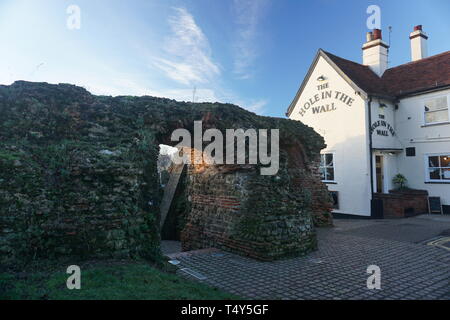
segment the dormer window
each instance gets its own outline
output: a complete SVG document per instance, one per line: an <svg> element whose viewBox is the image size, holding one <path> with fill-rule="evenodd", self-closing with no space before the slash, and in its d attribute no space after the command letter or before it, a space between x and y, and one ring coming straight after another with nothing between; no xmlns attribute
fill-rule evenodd
<svg viewBox="0 0 450 320"><path fill-rule="evenodd" d="M447 96L443 96L425 101L424 112L424 116L425 124L430 124L448 122L449 120L449 110Z"/></svg>

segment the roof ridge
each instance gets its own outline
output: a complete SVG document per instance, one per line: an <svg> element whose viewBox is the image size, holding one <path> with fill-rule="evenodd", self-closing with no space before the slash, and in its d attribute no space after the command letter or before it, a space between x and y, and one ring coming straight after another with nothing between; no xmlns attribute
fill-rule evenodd
<svg viewBox="0 0 450 320"><path fill-rule="evenodd" d="M386 69L386 71L389 70L402 67L407 66L418 63L420 63L426 60L431 60L429 59L435 58L448 54L450 54L450 50L448 51L447 51L424 58L414 61L407 62L403 64L398 65L390 68Z"/></svg>
<svg viewBox="0 0 450 320"><path fill-rule="evenodd" d="M351 60L347 59L344 58L331 53L327 51L323 50L325 54L330 55L331 55L338 58L346 61L349 62L356 64L360 66L367 67L368 69L368 66L362 64Z"/></svg>
<svg viewBox="0 0 450 320"><path fill-rule="evenodd" d="M382 77L380 77L368 66L361 63L360 63L347 59L341 57L333 54L329 52L322 50L326 54L331 55L347 62L349 62L358 66L358 67L362 67L366 69L380 79L382 79Z"/></svg>
<svg viewBox="0 0 450 320"><path fill-rule="evenodd" d="M323 56L327 61L338 73L342 77L351 85L355 86L366 94L388 99L397 99L415 93L420 93L429 90L442 90L439 88L450 88L450 51L443 52L432 56L386 69L381 78L368 66L338 56L322 49L319 49L314 61L302 83L302 84L288 110L289 115L298 99L307 79L312 72L312 69L317 61L319 54Z"/></svg>
<svg viewBox="0 0 450 320"><path fill-rule="evenodd" d="M389 70L401 67L410 65L434 58L435 58L448 54L450 54L450 50L424 58L414 61L406 62L406 63L391 67L391 68L386 69L386 71ZM333 56L345 61L353 63L363 67L365 67L371 70L369 67L369 66L341 57L327 51L323 50L321 50L325 53Z"/></svg>

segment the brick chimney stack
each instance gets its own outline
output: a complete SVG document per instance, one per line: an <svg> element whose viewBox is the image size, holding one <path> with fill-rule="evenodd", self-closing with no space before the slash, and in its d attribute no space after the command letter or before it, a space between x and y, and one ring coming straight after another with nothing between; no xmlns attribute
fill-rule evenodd
<svg viewBox="0 0 450 320"><path fill-rule="evenodd" d="M422 25L418 25L414 27L414 31L410 34L411 50L411 59L412 61L416 61L427 57L428 53L427 52L427 41L428 37L422 30Z"/></svg>
<svg viewBox="0 0 450 320"><path fill-rule="evenodd" d="M374 29L373 31L366 34L366 43L362 46L363 54L363 64L370 67L380 78L388 66L388 51L389 45L385 43L382 39L382 34L380 29Z"/></svg>

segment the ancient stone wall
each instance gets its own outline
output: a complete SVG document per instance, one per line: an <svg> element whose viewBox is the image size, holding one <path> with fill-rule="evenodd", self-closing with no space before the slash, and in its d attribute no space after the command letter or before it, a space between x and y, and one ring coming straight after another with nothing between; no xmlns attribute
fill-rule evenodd
<svg viewBox="0 0 450 320"><path fill-rule="evenodd" d="M0 260L2 264L14 264L35 259L49 259L61 256L72 256L88 258L127 257L148 257L155 260L159 255L159 230L157 223L159 216L159 201L161 192L157 177L156 165L159 149L153 131L134 125L131 119L98 100L82 88L67 85L55 86L44 84L18 83L9 87L0 87L0 210Z"/></svg>
<svg viewBox="0 0 450 320"><path fill-rule="evenodd" d="M157 185L152 185L154 168L150 160L155 159L157 150L152 150L152 145L142 150L119 145L111 146L108 150L84 145L78 141L67 141L49 146L31 145L18 141L14 143L3 144L0 154L0 211L0 254L3 262L42 258L52 258L64 255L74 255L82 257L126 257L141 256L154 257L158 256L159 240L156 230L156 221L158 217L157 204L149 204L150 199L158 199Z"/></svg>
<svg viewBox="0 0 450 320"><path fill-rule="evenodd" d="M181 238L183 250L191 250L212 247L216 247L262 260L270 260L304 254L317 248L313 217L318 207L313 203L318 194L325 191L323 184L316 183L315 173L304 167L305 163L288 163L295 160L283 151L282 165L277 175L271 176L261 176L256 167L249 166L245 168L224 166L189 166L187 185L189 202L191 202L190 211L187 216L187 222L181 234ZM329 206L325 210L329 214ZM330 223L330 217L325 222ZM293 171L297 173L294 178ZM327 197L322 203L326 203Z"/></svg>
<svg viewBox="0 0 450 320"><path fill-rule="evenodd" d="M157 171L157 156L159 143L173 144L169 138L174 129L185 128L193 133L193 121L204 120L205 128L216 128L223 132L229 128L279 129L283 161L279 174L272 176L261 176L256 167L241 165L231 168L203 166L204 173L192 166L187 190L194 208L187 206L186 221L182 236L186 249L215 245L263 259L267 259L306 252L316 247L312 220L330 225L328 196L322 194L324 186L313 172L316 165L315 159L324 146L324 140L312 129L296 121L258 116L231 104L207 103L196 104L151 97L116 97L94 96L82 88L65 84L32 83L20 81L10 86L0 86L0 263L69 255L88 257L128 257L141 256L155 259L159 256L161 191ZM297 143L300 147L301 154L290 151Z"/></svg>
<svg viewBox="0 0 450 320"><path fill-rule="evenodd" d="M331 201L327 186L322 182L319 170L320 160L320 154L314 154L307 156L304 145L299 141L295 141L289 145L285 145L283 149L287 152L287 166L288 174L292 182L293 188L293 193L297 190L303 190L309 194L311 202L311 212L315 227L330 227L333 225L332 210L330 205Z"/></svg>

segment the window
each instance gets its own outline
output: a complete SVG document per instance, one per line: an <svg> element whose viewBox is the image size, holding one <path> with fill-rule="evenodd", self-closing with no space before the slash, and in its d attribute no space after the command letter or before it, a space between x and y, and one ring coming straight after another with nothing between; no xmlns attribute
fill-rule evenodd
<svg viewBox="0 0 450 320"><path fill-rule="evenodd" d="M438 155L427 155L427 180L433 182L431 181L442 182L450 182L450 153L446 154Z"/></svg>
<svg viewBox="0 0 450 320"><path fill-rule="evenodd" d="M425 124L439 123L444 122L449 122L449 109L448 107L447 96L437 98L428 100L425 102L424 113L425 120Z"/></svg>
<svg viewBox="0 0 450 320"><path fill-rule="evenodd" d="M324 153L326 154L321 154L320 170L321 176L323 181L328 181L332 182L335 180L334 177L334 154L332 153Z"/></svg>

